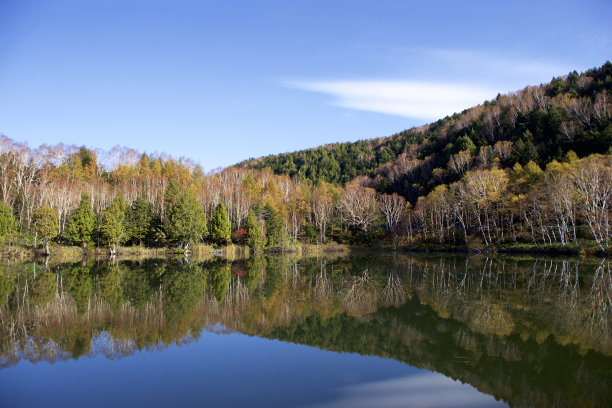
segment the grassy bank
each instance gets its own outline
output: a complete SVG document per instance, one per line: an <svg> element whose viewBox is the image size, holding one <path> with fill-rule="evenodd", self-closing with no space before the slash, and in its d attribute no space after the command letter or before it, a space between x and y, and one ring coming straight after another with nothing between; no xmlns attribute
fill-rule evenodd
<svg viewBox="0 0 612 408"><path fill-rule="evenodd" d="M269 254L288 254L300 256L315 256L331 254L348 254L350 251L350 246L343 244L339 244L335 242L331 242L324 244L313 244L297 243L288 247L276 248L269 248L262 251Z"/></svg>
<svg viewBox="0 0 612 408"><path fill-rule="evenodd" d="M300 257L331 255L341 256L349 254L353 250L366 249L370 251L438 252L454 253L503 254L522 254L577 257L591 256L596 257L612 255L612 248L605 253L593 242L585 241L575 245L541 245L529 243L502 244L493 246L457 244L427 244L401 245L395 246L385 243L363 247L332 242L321 245L298 243L289 247L265 249L261 252L273 255L292 255ZM107 247L84 247L53 244L50 248L51 253L50 257L53 262L78 262L85 258L107 259L111 256ZM204 260L217 256L232 260L248 258L253 252L246 246L230 244L222 247L215 247L205 244L197 244L190 247L188 254L189 258ZM185 254L172 247L121 246L117 248L117 259L140 259L171 258ZM0 258L24 261L45 258L44 250L40 248L35 249L31 247L15 245L7 246L3 244L0 248Z"/></svg>
<svg viewBox="0 0 612 408"><path fill-rule="evenodd" d="M525 254L581 257L588 256L607 256L612 255L612 248L603 253L600 248L593 242L586 241L577 245L563 245L557 244L547 245L543 245L528 243L518 243L494 245L490 246L469 245L461 244L457 245L451 244L423 244L398 246L397 249L410 252L444 252L473 253L492 254L496 253L515 254ZM390 245L382 248L391 249Z"/></svg>
<svg viewBox="0 0 612 408"><path fill-rule="evenodd" d="M111 257L108 247L88 247L84 248L79 246L52 244L50 248L50 261L55 262L78 262L85 258L106 259ZM119 246L117 250L116 258L121 259L141 259L170 258L180 255L186 255L182 252L178 252L172 247ZM188 253L189 258L202 259L207 259L217 255L231 259L235 259L249 256L249 249L245 246L229 245L225 247L217 248L204 244L190 246ZM0 249L0 259L5 259L25 261L38 259L46 257L44 249L18 245L2 245Z"/></svg>

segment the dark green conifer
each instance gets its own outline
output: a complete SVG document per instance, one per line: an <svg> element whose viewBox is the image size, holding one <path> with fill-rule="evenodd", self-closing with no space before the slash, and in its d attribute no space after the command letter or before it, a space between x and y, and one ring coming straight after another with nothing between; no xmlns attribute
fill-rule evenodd
<svg viewBox="0 0 612 408"><path fill-rule="evenodd" d="M125 212L125 202L122 195L120 194L114 198L110 206L103 210L100 228L100 232L104 243L108 244L111 249L111 254L116 253L116 247L126 240Z"/></svg>
<svg viewBox="0 0 612 408"><path fill-rule="evenodd" d="M131 205L126 212L126 225L128 238L132 240L137 240L141 242L149 238L152 234L153 218L154 217L152 204L144 199L140 197L133 201Z"/></svg>
<svg viewBox="0 0 612 408"><path fill-rule="evenodd" d="M212 217L210 224L210 239L214 242L218 244L226 244L230 240L231 234L231 224L224 204L220 201L214 211Z"/></svg>
<svg viewBox="0 0 612 408"><path fill-rule="evenodd" d="M265 242L260 224L253 210L251 209L247 218L246 225L248 246L253 250L259 250L263 248Z"/></svg>
<svg viewBox="0 0 612 408"><path fill-rule="evenodd" d="M192 193L188 190L179 197L174 205L170 206L167 216L165 225L166 235L170 240L178 244L178 247L187 249L188 245L193 242L200 242L208 233L206 222L206 216L202 207Z"/></svg>
<svg viewBox="0 0 612 408"><path fill-rule="evenodd" d="M92 240L92 236L95 228L95 215L91 207L91 201L90 197L87 193L83 193L78 208L74 211L69 220L66 230L69 238L76 244L84 246Z"/></svg>
<svg viewBox="0 0 612 408"><path fill-rule="evenodd" d="M284 226L281 218L275 209L269 203L265 205L266 219L266 234L268 239L267 244L268 247L279 247L284 245L285 241L285 235Z"/></svg>

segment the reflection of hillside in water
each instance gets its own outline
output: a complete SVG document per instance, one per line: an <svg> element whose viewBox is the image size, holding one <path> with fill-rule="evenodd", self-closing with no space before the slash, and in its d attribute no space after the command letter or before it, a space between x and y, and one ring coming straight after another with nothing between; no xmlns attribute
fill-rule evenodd
<svg viewBox="0 0 612 408"><path fill-rule="evenodd" d="M1 350L0 365L6 367L23 360L52 362L85 356L103 355L109 358L120 358L141 350L159 350L197 340L203 330L233 331L305 344L331 350L376 355L441 372L515 404L596 406L612 398L612 338L611 334L612 300L612 277L609 262L594 261L410 256L389 254L356 256L334 260L319 259L305 260L260 256L232 263L222 261L186 264L157 262L89 263L57 266L46 272L38 264L4 266L0 283Z"/></svg>

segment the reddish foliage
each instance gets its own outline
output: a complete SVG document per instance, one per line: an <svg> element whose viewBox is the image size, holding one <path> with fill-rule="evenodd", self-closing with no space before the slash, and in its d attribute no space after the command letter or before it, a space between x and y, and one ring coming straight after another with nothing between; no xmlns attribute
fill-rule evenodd
<svg viewBox="0 0 612 408"><path fill-rule="evenodd" d="M231 239L234 244L243 245L247 243L247 236L248 230L246 229L238 229L233 232L231 236Z"/></svg>
<svg viewBox="0 0 612 408"><path fill-rule="evenodd" d="M237 276L247 276L248 274L247 270L244 270L246 269L240 267L236 267L232 266L231 270L232 274L236 275Z"/></svg>

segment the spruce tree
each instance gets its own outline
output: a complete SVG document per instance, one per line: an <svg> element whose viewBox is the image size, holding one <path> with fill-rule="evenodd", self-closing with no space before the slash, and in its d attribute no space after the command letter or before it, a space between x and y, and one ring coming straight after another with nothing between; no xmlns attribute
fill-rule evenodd
<svg viewBox="0 0 612 408"><path fill-rule="evenodd" d="M86 192L81 195L81 200L78 207L70 217L66 230L70 239L76 244L83 246L92 240L92 235L95 228L95 215L91 207L91 201L89 196Z"/></svg>
<svg viewBox="0 0 612 408"><path fill-rule="evenodd" d="M213 242L220 244L226 244L230 240L231 234L231 224L224 204L220 201L217 206L213 213L212 218L210 224L210 237Z"/></svg>

